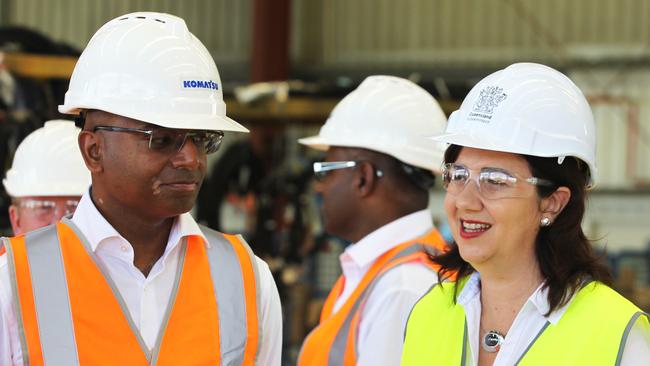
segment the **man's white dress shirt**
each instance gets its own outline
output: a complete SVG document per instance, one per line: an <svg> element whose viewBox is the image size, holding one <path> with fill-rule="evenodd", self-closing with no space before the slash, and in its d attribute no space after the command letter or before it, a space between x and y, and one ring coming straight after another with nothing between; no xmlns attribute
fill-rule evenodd
<svg viewBox="0 0 650 366"><path fill-rule="evenodd" d="M504 341L494 361L493 366L510 366L515 364L546 323L557 324L566 311L570 303L550 313L548 317L543 315L548 312L549 306L547 298L548 291L540 286L528 299L519 312L507 333ZM468 365L477 365L479 349L479 327L481 311L480 292L480 274L474 272L458 296L457 303L464 308L466 316L471 359L468 360ZM633 327L627 340L620 366L645 365L650 359L650 330L638 320Z"/></svg>
<svg viewBox="0 0 650 366"><path fill-rule="evenodd" d="M400 365L405 326L411 310L415 303L437 280L437 274L429 268L421 264L408 263L391 269L381 278L367 300L361 314L357 345L359 356L357 366ZM401 243L420 237L434 228L429 210L422 210L400 218L372 232L358 242L349 246L340 257L345 282L343 291L335 303L334 312L338 311L352 293L368 270L380 256Z"/></svg>
<svg viewBox="0 0 650 366"><path fill-rule="evenodd" d="M180 242L185 236L198 235L205 238L198 225L189 213L179 215L175 220L170 233L166 248L162 256L154 265L147 277L133 264L134 254L132 246L111 226L95 207L87 192L80 201L72 220L88 240L92 250L105 267L124 300L134 322L146 344L150 349L154 347L172 291L179 259ZM259 357L259 365L281 365L282 321L280 300L274 280L266 263L256 257L260 278L259 288L261 299L261 318L262 334L260 334L261 347ZM22 356L15 310L13 306L13 297L10 286L7 256L3 254L0 258L0 365L22 365Z"/></svg>

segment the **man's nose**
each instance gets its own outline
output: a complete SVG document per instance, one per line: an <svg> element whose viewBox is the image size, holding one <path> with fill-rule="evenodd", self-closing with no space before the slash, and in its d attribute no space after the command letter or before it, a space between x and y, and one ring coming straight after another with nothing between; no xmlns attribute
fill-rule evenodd
<svg viewBox="0 0 650 366"><path fill-rule="evenodd" d="M179 151L176 152L172 158L172 165L177 168L181 168L182 167L190 169L196 169L201 161L201 156L202 152L200 150L197 146L192 138L186 137L184 142Z"/></svg>

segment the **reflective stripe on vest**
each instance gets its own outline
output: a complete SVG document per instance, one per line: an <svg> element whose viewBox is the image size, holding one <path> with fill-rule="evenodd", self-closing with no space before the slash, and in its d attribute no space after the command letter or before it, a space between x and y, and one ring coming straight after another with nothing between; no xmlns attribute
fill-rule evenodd
<svg viewBox="0 0 650 366"><path fill-rule="evenodd" d="M340 309L335 314L333 310L336 300L342 291L344 283L343 277L339 278L324 304L319 325L308 335L302 346L298 362L298 366L346 366L355 365L358 358L356 343L359 325L359 318L366 300L383 275L393 268L403 263L420 262L433 269L433 265L428 259L427 253L423 248L427 248L429 252L434 253L445 249L444 241L437 231L433 230L424 236L415 240L400 244L378 258Z"/></svg>
<svg viewBox="0 0 650 366"><path fill-rule="evenodd" d="M191 236L181 243L177 275L154 351L149 351L141 337L119 292L84 238L71 221L64 219L62 223L7 240L8 258L25 364L38 365L120 364L139 365L209 364L238 365L254 365L259 351L259 296L256 286L259 280L254 256L242 238L224 235L206 228L201 228L208 241L207 246L199 236Z"/></svg>
<svg viewBox="0 0 650 366"><path fill-rule="evenodd" d="M592 282L578 291L557 324L547 323L519 358L518 365L619 365L626 341L633 324L643 315L645 323L650 321L650 317L639 310L636 306L602 283ZM464 309L459 305L454 303L454 283L450 282L434 286L416 305L409 318L401 364L406 366L438 364L443 365L466 365L467 356L467 328L462 326L466 321ZM465 280L458 287L464 286Z"/></svg>

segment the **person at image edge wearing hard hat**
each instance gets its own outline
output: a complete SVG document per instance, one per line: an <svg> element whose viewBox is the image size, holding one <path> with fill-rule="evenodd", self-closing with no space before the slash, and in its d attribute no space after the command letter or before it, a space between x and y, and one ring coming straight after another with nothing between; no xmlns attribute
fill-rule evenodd
<svg viewBox="0 0 650 366"><path fill-rule="evenodd" d="M443 180L446 191L444 206L456 244L448 252L433 259L440 267L441 281L417 302L408 320L402 365L647 365L650 361L650 326L648 315L609 287L611 276L592 249L581 228L587 192L597 181L595 126L592 113L586 99L576 85L562 73L540 64L518 63L487 76L470 91L458 110L451 115L445 132L433 139L450 144L445 154Z"/></svg>
<svg viewBox="0 0 650 366"><path fill-rule="evenodd" d="M0 364L61 365L280 365L281 323L279 296L267 265L253 254L241 237L222 234L198 225L188 212L193 207L206 170L206 155L218 150L224 131L248 131L226 116L219 74L207 49L191 34L182 18L160 13L132 13L111 20L95 33L77 62L61 112L76 115L82 128L78 139L81 153L92 178L92 186L84 193L74 215L44 229L3 240L8 252L0 258Z"/></svg>
<svg viewBox="0 0 650 366"><path fill-rule="evenodd" d="M354 243L341 255L343 275L336 283L325 302L319 325L311 332L303 343L298 362L299 366L322 365L399 365L406 319L414 303L438 279L426 253L444 251L444 240L434 228L428 206L429 190L434 184L433 171L439 171L444 145L425 139L429 135L442 132L447 119L435 99L421 87L407 80L391 76L370 76L337 105L317 136L300 139L300 143L326 152L326 161L313 163L317 181L316 189L323 197L322 213L326 232Z"/></svg>
<svg viewBox="0 0 650 366"><path fill-rule="evenodd" d="M81 196L90 187L90 174L82 159L77 142L77 137L80 130L71 121L55 120L46 122L43 127L33 132L23 140L16 150L12 166L3 182L4 187L12 202L9 208L9 215L14 235L19 235L54 223L64 216L73 213Z"/></svg>

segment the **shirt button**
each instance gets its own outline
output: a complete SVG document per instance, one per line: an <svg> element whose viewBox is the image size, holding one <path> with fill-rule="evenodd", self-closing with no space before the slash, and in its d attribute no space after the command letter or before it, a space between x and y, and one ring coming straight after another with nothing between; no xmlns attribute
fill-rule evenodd
<svg viewBox="0 0 650 366"><path fill-rule="evenodd" d="M123 245L122 244L121 249L123 252L129 251L128 250L127 246Z"/></svg>

